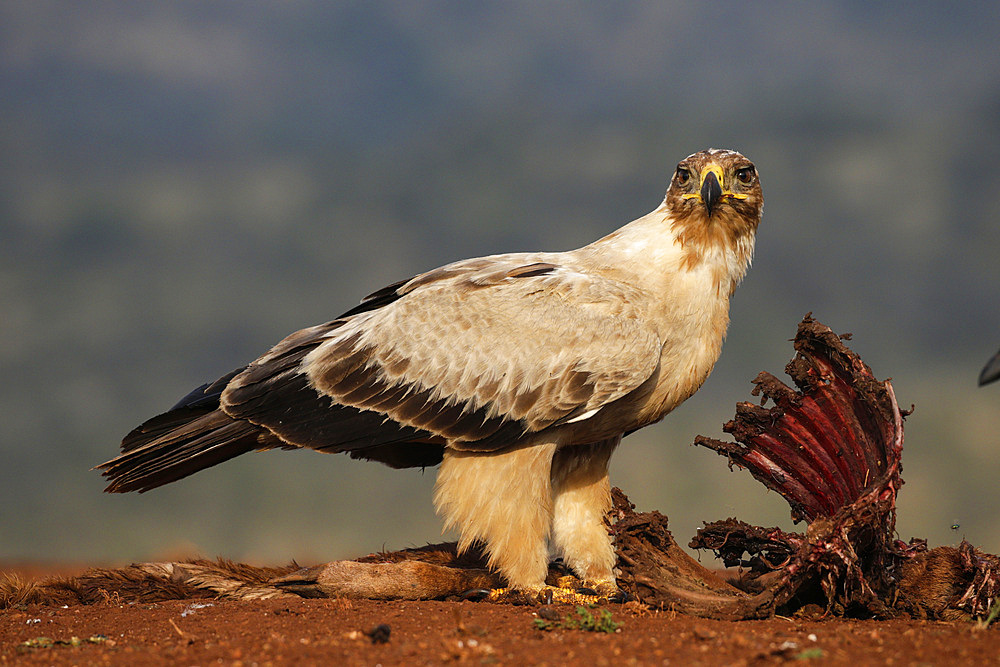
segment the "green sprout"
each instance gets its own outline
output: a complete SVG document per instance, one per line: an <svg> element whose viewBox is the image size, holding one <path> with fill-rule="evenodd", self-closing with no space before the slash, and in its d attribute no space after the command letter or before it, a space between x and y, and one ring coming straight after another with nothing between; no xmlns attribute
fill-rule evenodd
<svg viewBox="0 0 1000 667"><path fill-rule="evenodd" d="M574 613L568 613L560 620L550 620L543 618L534 619L535 628L542 631L549 631L559 628L570 629L590 632L617 633L623 624L613 620L611 612L606 609L597 609L595 613L583 606L577 606Z"/></svg>

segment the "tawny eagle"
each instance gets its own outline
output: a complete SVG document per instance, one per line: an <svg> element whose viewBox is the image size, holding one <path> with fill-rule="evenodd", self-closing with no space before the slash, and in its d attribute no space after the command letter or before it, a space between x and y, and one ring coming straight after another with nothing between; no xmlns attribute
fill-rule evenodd
<svg viewBox="0 0 1000 667"><path fill-rule="evenodd" d="M733 150L710 149L690 155L677 165L663 202L653 211L587 246L572 251L500 254L452 263L377 291L335 320L293 333L253 362L191 392L170 410L142 424L123 439L120 456L101 465L110 492L147 491L249 451L277 448L307 448L381 462L395 468L439 466L433 501L447 528L460 530L460 549L478 541L511 587L524 591L542 591L551 550L595 590L613 590L615 555L602 518L610 506L608 460L624 435L659 420L700 388L718 358L728 324L729 298L749 266L764 202L756 168L747 158Z"/></svg>

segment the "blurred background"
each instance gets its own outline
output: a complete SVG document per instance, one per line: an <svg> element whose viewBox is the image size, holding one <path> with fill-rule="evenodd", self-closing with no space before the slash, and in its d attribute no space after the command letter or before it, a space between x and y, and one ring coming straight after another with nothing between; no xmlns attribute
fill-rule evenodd
<svg viewBox="0 0 1000 667"><path fill-rule="evenodd" d="M757 163L767 199L753 267L733 299L729 338L705 388L661 423L628 437L613 461L612 478L642 510L660 509L683 544L703 522L734 516L753 523L793 528L784 501L709 451L690 446L697 433L717 437L760 369L782 374L797 323L806 312L853 339L852 345L880 378L891 377L901 406L917 406L907 423L898 527L901 538L926 537L935 546L967 540L1000 553L995 497L1000 468L1000 384L977 389L978 371L1000 345L1000 158L1000 3L915 3L899 8L870 2L758 3L644 2L576 5L528 2L52 2L0 3L0 559L112 562L198 554L271 562L327 560L435 542L441 533L429 499L435 471L398 470L309 451L248 455L145 495L107 496L93 466L114 456L122 435L197 386L247 362L295 329L331 319L380 286L453 260L505 251L570 249L587 243L658 206L677 160L708 146L738 148Z"/></svg>

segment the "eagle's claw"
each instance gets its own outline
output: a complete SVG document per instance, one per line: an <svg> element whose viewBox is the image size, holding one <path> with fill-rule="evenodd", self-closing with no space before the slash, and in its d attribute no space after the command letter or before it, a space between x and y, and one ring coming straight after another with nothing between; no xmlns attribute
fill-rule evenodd
<svg viewBox="0 0 1000 667"><path fill-rule="evenodd" d="M462 600L471 601L480 601L486 599L491 595L491 591L487 589L471 589L464 592L459 596Z"/></svg>
<svg viewBox="0 0 1000 667"><path fill-rule="evenodd" d="M544 585L540 587L521 590L510 588L495 589L488 592L486 597L466 598L519 605L546 605L557 604L590 605L626 602L629 598L628 594L621 590L612 582L598 582L591 585L571 586L558 586ZM468 596L471 591L462 596Z"/></svg>

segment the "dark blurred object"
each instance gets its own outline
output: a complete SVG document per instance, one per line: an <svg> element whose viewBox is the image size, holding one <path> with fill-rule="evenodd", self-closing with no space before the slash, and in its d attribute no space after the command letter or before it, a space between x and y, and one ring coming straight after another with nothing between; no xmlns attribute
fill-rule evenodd
<svg viewBox="0 0 1000 667"><path fill-rule="evenodd" d="M369 638L373 644L381 644L388 643L390 638L391 630L390 626L387 624L379 624L373 628L363 632Z"/></svg>
<svg viewBox="0 0 1000 667"><path fill-rule="evenodd" d="M978 384L982 386L1000 378L1000 352L997 352L988 362L980 373Z"/></svg>

